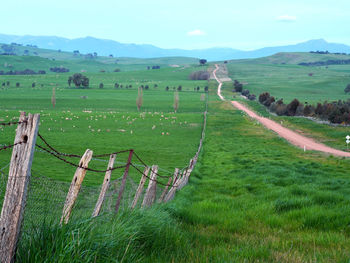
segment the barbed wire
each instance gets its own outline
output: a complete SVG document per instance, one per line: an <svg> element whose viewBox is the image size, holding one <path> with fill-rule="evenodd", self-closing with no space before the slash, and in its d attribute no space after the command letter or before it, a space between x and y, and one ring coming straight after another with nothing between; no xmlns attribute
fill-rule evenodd
<svg viewBox="0 0 350 263"><path fill-rule="evenodd" d="M135 171L137 171L141 174L147 178L152 181L154 181L158 184L162 185L163 186L167 186L167 184L164 184L160 182L157 180L153 179L139 169L132 163L130 163L131 166L137 170ZM164 178L168 178L170 177L166 177Z"/></svg>
<svg viewBox="0 0 350 263"><path fill-rule="evenodd" d="M6 145L0 148L0 151L12 148L17 145L19 145L27 142L24 141L21 141L10 145Z"/></svg>
<svg viewBox="0 0 350 263"><path fill-rule="evenodd" d="M45 138L39 133L38 132L38 137L45 143L47 147L53 151L57 155L65 156L67 157L82 158L82 155L72 154L68 154L60 152L57 150L47 142ZM129 150L124 150L116 152L100 154L98 155L94 155L95 158L101 157L105 157L109 156L113 154L119 154L132 151L130 150L132 149L127 149Z"/></svg>
<svg viewBox="0 0 350 263"><path fill-rule="evenodd" d="M108 171L112 171L118 169L125 168L126 166L127 165L118 166L111 168L110 168L106 170L100 170L84 167L80 165L75 164L65 159L45 148L37 144L36 145L37 147L45 151L53 156L58 159L68 164L77 168L81 168L85 170L100 173L104 173Z"/></svg>
<svg viewBox="0 0 350 263"><path fill-rule="evenodd" d="M17 124L27 123L26 119L25 121L10 122L5 123L3 122L0 123L0 126L11 126Z"/></svg>
<svg viewBox="0 0 350 263"><path fill-rule="evenodd" d="M149 166L138 156L136 152L134 152L135 157L145 166L143 167L150 167L150 171L157 175L158 176L162 178L169 178L169 176L163 176L157 173Z"/></svg>

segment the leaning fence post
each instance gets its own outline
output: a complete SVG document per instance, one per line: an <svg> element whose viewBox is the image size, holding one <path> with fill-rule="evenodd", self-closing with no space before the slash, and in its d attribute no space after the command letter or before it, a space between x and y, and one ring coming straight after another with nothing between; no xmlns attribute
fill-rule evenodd
<svg viewBox="0 0 350 263"><path fill-rule="evenodd" d="M166 195L163 200L163 202L167 202L173 198L177 189L177 187L180 181L180 170L177 168L175 168L174 178L172 186L169 191Z"/></svg>
<svg viewBox="0 0 350 263"><path fill-rule="evenodd" d="M128 160L125 169L125 171L123 176L122 181L118 195L118 196L115 208L116 213L118 212L120 205L122 197L125 187L126 181L129 171L129 170L131 163L134 151L132 150L130 150Z"/></svg>
<svg viewBox="0 0 350 263"><path fill-rule="evenodd" d="M170 185L172 180L173 180L172 176L170 176L168 181L159 199L158 198L158 203L161 203L163 201L166 194ZM175 174L174 175L175 177Z"/></svg>
<svg viewBox="0 0 350 263"><path fill-rule="evenodd" d="M142 203L142 208L147 207L152 205L155 200L156 196L156 185L157 181L156 181L158 169L158 167L157 165L153 165L151 169L151 174L148 186Z"/></svg>
<svg viewBox="0 0 350 263"><path fill-rule="evenodd" d="M135 196L131 206L131 209L134 209L137 204L138 200L141 195L142 192L144 188L144 185L146 181L148 173L149 173L150 167L145 167L142 177L141 177L139 185L135 194Z"/></svg>
<svg viewBox="0 0 350 263"><path fill-rule="evenodd" d="M28 114L27 118L25 113L21 112L19 120L20 123L17 128L15 139L14 143L23 142L14 146L12 153L11 161L7 185L1 213L0 222L0 262L13 262L21 227L26 201L28 185L30 180L31 168L37 136L40 116L39 114Z"/></svg>
<svg viewBox="0 0 350 263"><path fill-rule="evenodd" d="M73 178L68 192L67 195L62 214L62 215L60 222L61 225L64 220L65 225L66 224L67 224L69 220L72 210L79 193L81 186L82 183L87 171L87 170L83 168L88 168L88 165L91 159L93 154L92 150L87 149L81 159L79 163L79 167L77 168Z"/></svg>
<svg viewBox="0 0 350 263"><path fill-rule="evenodd" d="M105 198L105 195L109 187L111 175L114 164L116 158L116 154L111 154L110 157L107 170L105 174L104 180L102 185L99 197L92 215L92 217L95 217L99 215L101 208Z"/></svg>

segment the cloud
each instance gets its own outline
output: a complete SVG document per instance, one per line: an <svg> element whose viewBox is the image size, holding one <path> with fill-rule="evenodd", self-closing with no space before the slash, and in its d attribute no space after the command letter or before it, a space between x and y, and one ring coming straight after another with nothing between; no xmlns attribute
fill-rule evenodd
<svg viewBox="0 0 350 263"><path fill-rule="evenodd" d="M203 36L207 34L203 31L198 29L191 31L186 34L189 36Z"/></svg>
<svg viewBox="0 0 350 263"><path fill-rule="evenodd" d="M298 19L297 18L296 16L286 15L282 15L276 18L276 20L280 22L294 22Z"/></svg>

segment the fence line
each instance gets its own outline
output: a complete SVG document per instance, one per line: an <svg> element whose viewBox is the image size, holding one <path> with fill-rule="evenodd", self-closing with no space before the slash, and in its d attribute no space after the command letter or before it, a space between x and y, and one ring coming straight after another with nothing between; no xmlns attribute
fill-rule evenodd
<svg viewBox="0 0 350 263"><path fill-rule="evenodd" d="M22 219L27 196L27 190L32 173L31 166L32 157L35 151L43 152L71 166L76 168L65 202L61 201L60 203L64 204L60 222L68 223L79 194L83 188L82 185L86 172L106 173L103 186L101 184L100 195L97 199L98 193L94 189L94 194L87 194L88 202L91 203L91 198L96 198L96 205L92 215L94 217L99 215L103 204L107 197L110 204L114 196L119 192L115 206L115 213L119 210L123 201L123 208L135 208L142 193L145 187L146 180L148 179L148 186L142 202L142 207L151 207L158 199L157 203L167 202L173 199L176 192L184 187L188 182L191 174L197 162L204 140L207 120L208 102L208 94L205 110L203 113L203 124L201 136L197 151L187 166L182 169L175 168L175 173L172 173L155 165L149 166L133 149L95 155L89 149L83 155L64 153L59 151L49 143L38 131L38 122L36 128L32 128L32 133L18 136L19 132L24 129L31 126L31 121L25 118L25 113L21 113L20 121L14 122L0 123L0 126L7 126L18 125L15 143L8 145L1 145L0 151L9 149L13 149L11 162L0 169L3 179L6 179L4 170L10 166L10 172L7 178L8 182L0 220L0 225L2 229L6 229L6 234L0 239L0 261L9 262L13 262L15 252L20 232ZM88 164L90 160L109 162L99 157L113 157L113 165L110 161L106 170L100 170L88 168ZM23 155L31 160L24 165L21 161L16 166L20 165L21 173L11 173L13 165L16 162L17 154ZM137 188L135 181L129 176L129 167L134 168L136 172L143 176ZM42 188L39 183L39 188L30 190L39 193L45 192L43 197L41 193L39 199L45 199L45 205L49 199L46 192L48 188ZM111 181L111 173L118 169L124 169L124 173L122 177ZM114 161L119 154L129 152L128 162ZM79 165L63 157L72 158L81 158ZM123 196L127 183L130 184L131 191L126 192L126 197ZM10 181L12 185L19 184L20 187L13 191L9 185ZM18 209L14 216L6 211L13 211L13 205ZM37 136L45 146L36 143ZM59 190L61 194L68 190L54 189L55 193ZM38 207L42 204L36 200L34 207ZM140 164L132 161L133 155ZM135 190L136 190L135 196L132 201L131 199ZM28 214L37 218L36 213ZM42 177L38 180L34 177L38 182L42 181L44 177ZM165 187L162 189L158 189L156 185ZM48 210L53 206L46 206L45 209ZM161 171L169 175L160 175ZM5 188L0 184L0 191ZM114 162L122 165L114 166ZM127 198L126 206L123 199ZM10 229L15 229L13 234ZM14 152L16 152L16 158L14 158ZM115 189L109 190L110 186ZM158 192L161 195L157 198ZM35 115L38 120L39 115ZM139 169L144 168L144 172ZM63 181L62 184L68 186ZM107 191L112 192L107 195ZM162 182L166 179L165 183Z"/></svg>

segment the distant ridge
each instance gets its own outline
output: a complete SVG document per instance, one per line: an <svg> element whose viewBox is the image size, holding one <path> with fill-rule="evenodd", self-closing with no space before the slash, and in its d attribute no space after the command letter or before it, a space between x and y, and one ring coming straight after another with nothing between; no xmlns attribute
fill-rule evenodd
<svg viewBox="0 0 350 263"><path fill-rule="evenodd" d="M0 42L5 44L16 43L27 45L35 45L41 48L66 51L71 51L78 50L82 53L91 53L96 52L100 55L107 56L111 54L118 57L148 58L177 56L188 57L205 58L210 61L214 61L234 59L255 58L269 56L281 52L306 52L320 50L327 50L331 52L350 53L350 46L336 43L330 43L323 39L312 40L293 45L271 47L267 47L251 51L246 51L230 48L216 48L188 50L180 49L165 49L157 47L153 45L143 44L126 44L111 40L101 39L88 36L84 38L70 39L54 36L29 36L31 35L20 36L0 34Z"/></svg>

